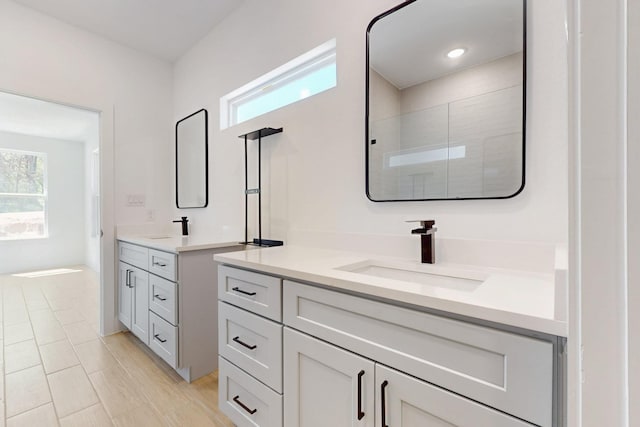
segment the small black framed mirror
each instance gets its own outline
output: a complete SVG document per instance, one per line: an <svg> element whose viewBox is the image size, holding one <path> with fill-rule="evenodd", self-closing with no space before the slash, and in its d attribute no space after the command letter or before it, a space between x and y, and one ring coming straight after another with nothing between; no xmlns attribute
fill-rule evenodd
<svg viewBox="0 0 640 427"><path fill-rule="evenodd" d="M180 120L176 124L175 138L176 154L176 208L205 208L208 204L208 110L202 109Z"/></svg>
<svg viewBox="0 0 640 427"><path fill-rule="evenodd" d="M525 183L526 28L526 0L409 0L373 19L367 29L366 73L366 195L375 202L392 201L483 199L511 198L520 193Z"/></svg>

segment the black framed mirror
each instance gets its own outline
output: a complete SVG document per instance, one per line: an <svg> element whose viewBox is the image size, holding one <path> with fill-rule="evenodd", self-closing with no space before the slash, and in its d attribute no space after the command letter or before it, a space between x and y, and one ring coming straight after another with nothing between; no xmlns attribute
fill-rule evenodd
<svg viewBox="0 0 640 427"><path fill-rule="evenodd" d="M374 18L367 27L366 75L366 195L372 201L452 200L509 198L521 193L525 183L526 25L526 0L409 0Z"/></svg>
<svg viewBox="0 0 640 427"><path fill-rule="evenodd" d="M177 208L205 208L208 204L208 110L202 109L180 120L176 124L176 204Z"/></svg>

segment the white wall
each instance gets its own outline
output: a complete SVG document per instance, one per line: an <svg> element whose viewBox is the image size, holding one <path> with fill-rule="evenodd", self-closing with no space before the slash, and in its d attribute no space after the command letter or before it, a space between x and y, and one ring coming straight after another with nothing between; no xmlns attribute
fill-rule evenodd
<svg viewBox="0 0 640 427"><path fill-rule="evenodd" d="M0 241L0 274L83 264L85 260L85 235L86 225L85 221L84 162L84 144L80 142L51 139L4 132L0 132L0 147L5 148L46 153L47 190L48 194L47 207L48 237L41 239L11 240Z"/></svg>
<svg viewBox="0 0 640 427"><path fill-rule="evenodd" d="M176 120L204 107L210 112L210 207L204 210L174 211L174 215L187 214L194 220L194 231L225 227L240 236L243 216L242 145L236 136L265 126L284 127L284 133L264 141L265 157L270 168L264 174L273 195L265 213L271 216L271 237L287 239L287 235L305 235L307 230L365 233L409 234L410 227L403 220L436 218L440 237L449 237L548 242L567 242L567 56L564 3L553 0L529 1L527 183L523 193L513 199L503 200L396 203L372 203L365 197L364 156L364 82L365 30L370 19L399 2L388 0L311 0L302 2L290 0L248 1L186 54L175 66L174 116ZM333 37L337 38L338 83L336 88L223 131L219 130L219 97Z"/></svg>
<svg viewBox="0 0 640 427"><path fill-rule="evenodd" d="M8 0L0 0L0 90L92 109L100 112L100 133L102 180L102 226L104 233L101 256L104 267L100 273L104 282L101 300L106 318L100 329L106 333L117 330L115 303L115 274L113 269L115 253L115 224L141 223L147 219L147 209L153 210L158 223L165 224L168 220L172 197L169 164L172 136L172 68L169 64L41 14ZM146 196L146 208L126 208L126 194L141 194Z"/></svg>
<svg viewBox="0 0 640 427"><path fill-rule="evenodd" d="M101 110L115 113L115 219L117 224L147 222L147 209L154 209L158 220L167 221L170 196L170 178L168 174L169 154L172 139L171 98L172 73L170 64L148 56L6 0L0 0L0 90ZM141 194L146 196L146 208L126 208L126 194Z"/></svg>

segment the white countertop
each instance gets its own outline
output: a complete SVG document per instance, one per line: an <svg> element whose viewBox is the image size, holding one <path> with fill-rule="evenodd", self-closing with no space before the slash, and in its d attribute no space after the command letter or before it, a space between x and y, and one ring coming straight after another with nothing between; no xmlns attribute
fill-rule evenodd
<svg viewBox="0 0 640 427"><path fill-rule="evenodd" d="M452 313L554 335L567 337L567 322L555 317L555 290L554 275L528 272L439 263L433 265L422 264L418 261L402 260L356 253L299 246L284 246L246 251L217 254L213 258L221 263L264 272L268 274L319 284L335 288ZM482 280L481 284L470 288L427 285L400 280L372 276L336 269L342 266L365 262L369 260L407 267L412 270L446 276L464 275Z"/></svg>
<svg viewBox="0 0 640 427"><path fill-rule="evenodd" d="M155 235L142 236L132 235L121 235L117 237L118 240L135 244L163 251L175 253L190 251L228 247L238 245L238 241L225 241L215 236L177 236Z"/></svg>

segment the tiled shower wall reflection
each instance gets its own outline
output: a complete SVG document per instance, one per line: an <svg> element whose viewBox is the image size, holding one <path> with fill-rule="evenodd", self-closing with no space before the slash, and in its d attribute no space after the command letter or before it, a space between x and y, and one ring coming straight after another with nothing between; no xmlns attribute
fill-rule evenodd
<svg viewBox="0 0 640 427"><path fill-rule="evenodd" d="M508 196L516 192L521 185L523 148L522 139L522 122L523 90L517 64L522 57L518 54L460 72L464 76L449 76L399 91L390 88L387 82L371 85L377 96L383 93L387 100L385 109L371 105L370 140L375 140L375 144L369 144L369 190L374 199L422 199ZM457 81L453 100L434 105L432 101L444 101L444 97L433 87L452 86L450 81ZM410 109L425 105L429 106L416 110ZM438 81L447 79L442 85ZM505 74L511 78L504 79Z"/></svg>

